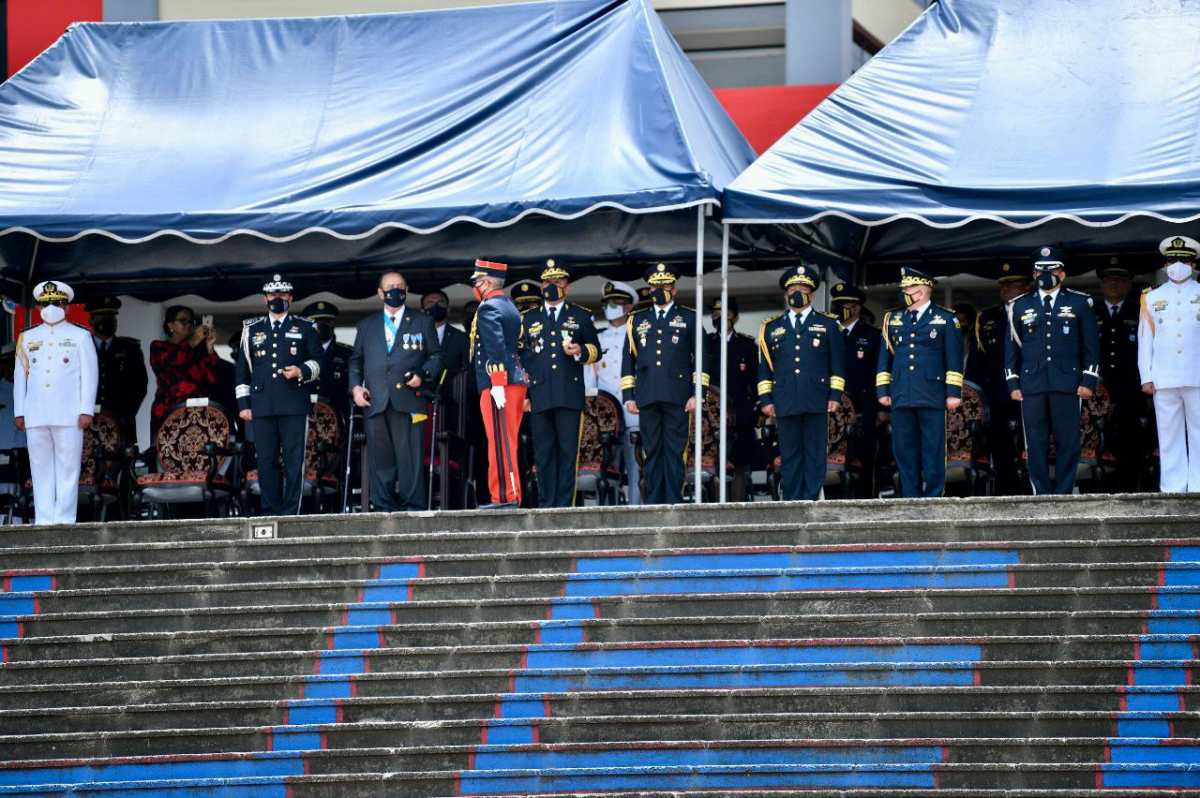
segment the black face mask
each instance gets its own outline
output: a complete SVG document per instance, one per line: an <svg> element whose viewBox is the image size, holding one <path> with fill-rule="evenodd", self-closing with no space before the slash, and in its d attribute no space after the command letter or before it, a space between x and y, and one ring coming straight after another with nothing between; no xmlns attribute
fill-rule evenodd
<svg viewBox="0 0 1200 798"><path fill-rule="evenodd" d="M113 336L117 328L117 324L115 318L99 318L93 321L93 331L100 337L105 338Z"/></svg>
<svg viewBox="0 0 1200 798"><path fill-rule="evenodd" d="M277 297L268 301L268 310L276 315L285 313L289 306L289 302L282 298Z"/></svg>
<svg viewBox="0 0 1200 798"><path fill-rule="evenodd" d="M797 310L802 309L810 304L810 296L802 291L798 291L788 295L787 300L789 306Z"/></svg>
<svg viewBox="0 0 1200 798"><path fill-rule="evenodd" d="M652 302L656 305L663 306L667 305L670 299L665 288L660 286L653 289L651 293Z"/></svg>
<svg viewBox="0 0 1200 798"><path fill-rule="evenodd" d="M318 337L320 342L325 343L333 339L334 335L334 330L331 324L325 323L319 323L317 326Z"/></svg>
<svg viewBox="0 0 1200 798"><path fill-rule="evenodd" d="M401 288L392 288L384 291L384 301L387 306L393 308L398 308L404 305L407 295L406 290Z"/></svg>
<svg viewBox="0 0 1200 798"><path fill-rule="evenodd" d="M431 318L436 322L440 322L446 319L448 314L448 308L445 304L439 303L435 303L429 307L428 312Z"/></svg>
<svg viewBox="0 0 1200 798"><path fill-rule="evenodd" d="M562 293L560 287L554 284L547 284L542 289L542 295L545 300L549 302L556 302L562 299Z"/></svg>
<svg viewBox="0 0 1200 798"><path fill-rule="evenodd" d="M1043 272L1037 275L1037 285L1043 290L1048 291L1052 290L1060 284L1060 276L1054 272Z"/></svg>

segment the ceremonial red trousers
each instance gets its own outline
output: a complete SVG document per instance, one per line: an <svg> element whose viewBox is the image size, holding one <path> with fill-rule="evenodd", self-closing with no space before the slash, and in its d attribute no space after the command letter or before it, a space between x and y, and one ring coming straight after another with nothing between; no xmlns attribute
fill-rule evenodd
<svg viewBox="0 0 1200 798"><path fill-rule="evenodd" d="M492 503L514 502L519 505L521 500L521 478L518 461L519 430L524 411L527 386L510 384L505 386L506 405L499 411L500 429L496 429L496 413L489 389L482 391L480 397L480 408L487 436L489 473L487 478Z"/></svg>

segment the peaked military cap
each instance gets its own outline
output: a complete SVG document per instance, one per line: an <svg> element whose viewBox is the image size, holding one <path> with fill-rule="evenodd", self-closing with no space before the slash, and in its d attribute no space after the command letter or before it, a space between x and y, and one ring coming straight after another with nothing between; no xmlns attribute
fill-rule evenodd
<svg viewBox="0 0 1200 798"><path fill-rule="evenodd" d="M1170 236L1161 242L1159 248L1160 253L1169 259L1180 259L1185 260L1196 259L1200 249L1200 243L1188 236Z"/></svg>
<svg viewBox="0 0 1200 798"><path fill-rule="evenodd" d="M545 268L539 277L543 281L549 281L559 279L570 279L570 274L564 267L557 265L554 259L547 259Z"/></svg>
<svg viewBox="0 0 1200 798"><path fill-rule="evenodd" d="M40 303L47 303L57 301L71 302L74 298L74 291L68 284L58 281L43 281L35 286L33 292L33 299Z"/></svg>
<svg viewBox="0 0 1200 798"><path fill-rule="evenodd" d="M648 271L645 277L646 282L653 286L674 284L678 278L673 269L662 262L658 263Z"/></svg>
<svg viewBox="0 0 1200 798"><path fill-rule="evenodd" d="M1116 277L1127 280L1132 280L1132 272L1128 269L1120 265L1120 259L1116 256L1112 256L1107 264L1097 269L1097 274L1100 279L1108 277Z"/></svg>
<svg viewBox="0 0 1200 798"><path fill-rule="evenodd" d="M841 282L833 285L830 290L830 298L831 302L856 302L860 304L865 304L866 300L866 294L862 289L856 286Z"/></svg>
<svg viewBox="0 0 1200 798"><path fill-rule="evenodd" d="M998 266L996 279L997 283L1002 284L1013 282L1027 282L1031 279L1024 270L1016 268L1011 261L1003 261Z"/></svg>
<svg viewBox="0 0 1200 798"><path fill-rule="evenodd" d="M525 279L513 284L510 289L510 296L519 309L523 310L541 304L543 300L540 285L532 280Z"/></svg>
<svg viewBox="0 0 1200 798"><path fill-rule="evenodd" d="M507 279L507 272L508 266L504 263L477 259L475 262L475 269L469 279L473 281L481 277L489 277L497 279L503 282Z"/></svg>
<svg viewBox="0 0 1200 798"><path fill-rule="evenodd" d="M339 314L339 309L332 303L325 301L317 301L306 306L301 313L301 315L315 321L335 319Z"/></svg>
<svg viewBox="0 0 1200 798"><path fill-rule="evenodd" d="M806 264L799 264L784 271L779 278L779 286L785 290L793 285L805 285L814 290L820 285L819 271L817 267Z"/></svg>
<svg viewBox="0 0 1200 798"><path fill-rule="evenodd" d="M116 315L122 304L118 297L112 296L102 296L89 301L86 305L86 309L91 316L105 315L109 314Z"/></svg>
<svg viewBox="0 0 1200 798"><path fill-rule="evenodd" d="M617 281L607 281L603 288L602 301L619 301L623 300L632 303L637 301L637 291L633 287L626 283Z"/></svg>
<svg viewBox="0 0 1200 798"><path fill-rule="evenodd" d="M909 266L900 268L900 287L904 288L912 286L927 286L932 287L936 285L936 279L931 275L919 269Z"/></svg>
<svg viewBox="0 0 1200 798"><path fill-rule="evenodd" d="M1034 271L1053 271L1059 269L1065 268L1065 263L1063 259L1063 253L1057 248L1050 246L1043 246L1036 251L1034 255L1035 260L1034 265Z"/></svg>
<svg viewBox="0 0 1200 798"><path fill-rule="evenodd" d="M271 280L265 283L262 288L262 293L266 294L275 293L292 293L294 289L292 284L288 281L283 279L282 274L274 274Z"/></svg>

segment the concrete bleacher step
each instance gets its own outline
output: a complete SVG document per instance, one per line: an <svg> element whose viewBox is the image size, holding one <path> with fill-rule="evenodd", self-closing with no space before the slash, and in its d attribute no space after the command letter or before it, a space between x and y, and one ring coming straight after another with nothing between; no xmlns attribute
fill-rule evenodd
<svg viewBox="0 0 1200 798"><path fill-rule="evenodd" d="M1131 701L1157 701L1161 712L1190 712L1200 708L1200 686L1150 686L1114 688L1110 685L892 686L884 687L786 687L667 690L662 689L549 692L539 694L546 718L562 719L649 714L719 715L723 713L806 713L847 714L928 713L935 698L938 713L1097 713L1114 718ZM355 723L391 722L470 721L492 718L505 693L469 694L444 695L393 695L285 700L257 700L82 706L62 705L44 708L0 710L0 729L19 730L26 734L215 728L245 725L261 727L286 725L292 711L309 711Z"/></svg>
<svg viewBox="0 0 1200 798"><path fill-rule="evenodd" d="M333 635L374 635L379 648L479 645L519 645L541 642L543 636L567 636L591 643L626 643L673 640L862 637L901 636L905 637L1141 634L1151 618L1160 626L1200 627L1200 610L1085 610L940 612L842 612L835 606L826 614L760 614L641 617L633 613L614 617L536 622L526 619L490 622L447 622L309 627L246 628L216 631L120 633L16 638L0 641L6 662L162 657L177 655L319 650L328 647Z"/></svg>

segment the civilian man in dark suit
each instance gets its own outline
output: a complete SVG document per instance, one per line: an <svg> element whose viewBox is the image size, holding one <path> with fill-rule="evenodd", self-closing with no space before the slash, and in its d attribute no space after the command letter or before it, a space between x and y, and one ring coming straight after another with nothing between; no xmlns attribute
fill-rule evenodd
<svg viewBox="0 0 1200 798"><path fill-rule="evenodd" d="M867 295L860 287L838 282L830 290L830 300L844 337L845 348L845 392L849 397L858 415L861 435L851 439L849 446L851 457L862 464L863 477L856 486L857 498L873 498L880 412L875 386L877 361L882 343L881 332L863 318Z"/></svg>
<svg viewBox="0 0 1200 798"><path fill-rule="evenodd" d="M1146 406L1146 398L1141 389L1138 365L1138 332L1140 320L1140 294L1132 291L1132 273L1120 265L1119 258L1112 256L1108 265L1098 269L1104 301L1093 304L1098 320L1100 340L1100 368L1101 380L1108 390L1116 411L1110 416L1106 430L1107 446L1117 457L1116 471L1111 484L1114 492L1133 492L1138 490L1146 451L1145 440L1150 431L1142 426L1142 421L1149 418Z"/></svg>
<svg viewBox="0 0 1200 798"><path fill-rule="evenodd" d="M426 478L422 462L423 423L426 419L426 397L417 393L426 381L432 382L441 371L438 337L433 320L425 313L405 308L407 285L403 276L396 272L386 272L380 278L376 293L383 302L382 311L368 316L357 325L356 340L350 363L350 382L355 405L364 409L373 508L384 511L427 510Z"/></svg>
<svg viewBox="0 0 1200 798"><path fill-rule="evenodd" d="M726 393L733 426L728 451L729 460L735 467L729 493L729 501L746 501L746 477L749 470L758 465L758 445L755 435L755 427L758 417L757 386L758 348L754 339L734 329L740 315L736 297L728 297L729 333L727 360L728 382ZM714 386L719 386L723 377L720 366L721 354L720 336L721 322L721 301L719 297L711 304L710 316L714 332L705 335L704 354Z"/></svg>
<svg viewBox="0 0 1200 798"><path fill-rule="evenodd" d="M447 398L448 387L455 377L467 368L469 343L467 334L448 324L449 302L447 295L443 291L435 290L424 295L421 300L421 308L434 322L436 334L441 350L439 362L443 371L440 380L443 399Z"/></svg>

